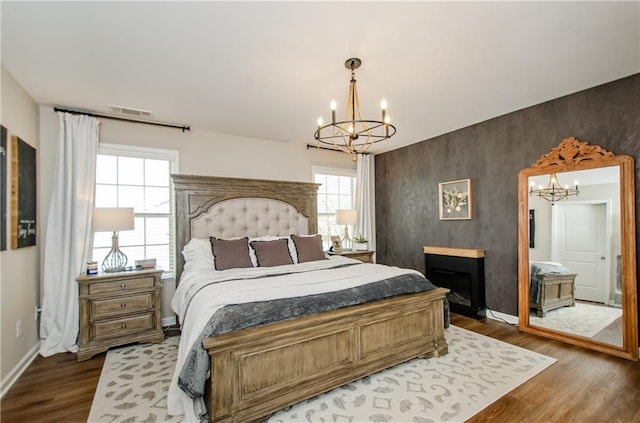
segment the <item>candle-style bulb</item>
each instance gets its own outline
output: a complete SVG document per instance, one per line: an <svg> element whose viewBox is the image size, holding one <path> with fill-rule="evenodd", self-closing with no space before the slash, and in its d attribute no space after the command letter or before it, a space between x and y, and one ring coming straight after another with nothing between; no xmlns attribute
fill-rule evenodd
<svg viewBox="0 0 640 423"><path fill-rule="evenodd" d="M317 121L317 123L318 127L322 127L323 125L323 121L322 117L319 117Z"/></svg>
<svg viewBox="0 0 640 423"><path fill-rule="evenodd" d="M332 100L330 104L332 119L332 123L335 123L336 121L336 109L337 105L335 101L336 100Z"/></svg>
<svg viewBox="0 0 640 423"><path fill-rule="evenodd" d="M386 110L387 108L387 101L383 98L380 104L380 106L382 110Z"/></svg>

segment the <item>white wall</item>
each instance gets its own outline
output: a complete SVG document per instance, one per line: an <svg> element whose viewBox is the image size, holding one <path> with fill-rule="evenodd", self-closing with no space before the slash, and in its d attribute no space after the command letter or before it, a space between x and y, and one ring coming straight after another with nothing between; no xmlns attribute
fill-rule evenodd
<svg viewBox="0 0 640 423"><path fill-rule="evenodd" d="M21 248L15 250L11 249L10 237L7 235L7 250L0 253L0 340L1 344L0 357L2 393L14 378L37 350L38 340L35 316L35 306L39 304L40 292L39 260L42 243L42 223L41 205L39 201L38 208L37 246ZM8 133L7 142L10 151L11 138L15 135L37 149L37 162L41 161L42 153L39 149L40 144L38 130L38 105L3 66L1 72L1 95L0 118ZM10 232L10 185L7 185L7 232ZM22 324L22 335L16 339L16 323L19 319ZM7 176L11 175L11 150L7 156Z"/></svg>
<svg viewBox="0 0 640 423"><path fill-rule="evenodd" d="M184 133L176 129L101 119L100 140L106 143L119 144L177 150L179 154L179 173L186 174L252 178L308 182L312 181L311 167L314 165L356 169L350 155L314 149L307 150L304 142L292 143L245 138L201 131L196 128ZM41 144L41 194L43 215L46 216L51 193L51 186L59 126L57 115L50 106L40 106ZM175 280L165 280L163 286L163 319L174 316L168 304L175 289ZM310 126L309 137L311 141L314 127ZM45 232L42 224L40 234ZM183 125L190 122L175 122Z"/></svg>

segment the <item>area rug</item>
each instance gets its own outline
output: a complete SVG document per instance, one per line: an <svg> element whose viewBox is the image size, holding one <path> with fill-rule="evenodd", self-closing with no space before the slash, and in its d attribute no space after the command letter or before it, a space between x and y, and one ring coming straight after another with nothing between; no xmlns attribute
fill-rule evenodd
<svg viewBox="0 0 640 423"><path fill-rule="evenodd" d="M452 325L445 332L450 354L437 358L412 360L333 390L275 413L266 420L271 423L299 422L320 423L397 422L408 423L463 422L501 397L554 363L555 359L485 336ZM89 422L173 422L181 419L166 416L166 396L176 352L178 337L173 337L161 344L128 347L108 352L89 418Z"/></svg>
<svg viewBox="0 0 640 423"><path fill-rule="evenodd" d="M162 343L152 344L134 345L108 351L93 401L89 417L87 421L91 423L106 422L132 423L139 422L151 423L156 422L180 422L182 418L168 416L166 406L167 393L175 365L180 337L175 336L166 338Z"/></svg>
<svg viewBox="0 0 640 423"><path fill-rule="evenodd" d="M576 302L575 306L571 306L563 307L547 312L546 316L542 318L532 314L530 317L530 324L534 325L587 337L592 338L606 327L612 323L621 316L622 310L619 308Z"/></svg>

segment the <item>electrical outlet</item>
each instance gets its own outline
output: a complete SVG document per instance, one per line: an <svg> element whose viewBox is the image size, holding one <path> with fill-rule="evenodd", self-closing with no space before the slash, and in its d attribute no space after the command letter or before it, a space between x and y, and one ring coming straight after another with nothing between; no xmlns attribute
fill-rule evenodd
<svg viewBox="0 0 640 423"><path fill-rule="evenodd" d="M22 332L22 321L20 320L19 319L16 323L16 338L18 338L21 336Z"/></svg>

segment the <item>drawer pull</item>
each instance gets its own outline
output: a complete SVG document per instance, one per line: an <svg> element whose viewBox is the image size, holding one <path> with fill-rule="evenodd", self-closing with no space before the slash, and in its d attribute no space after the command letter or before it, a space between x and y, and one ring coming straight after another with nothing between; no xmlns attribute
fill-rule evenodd
<svg viewBox="0 0 640 423"><path fill-rule="evenodd" d="M127 304L123 302L124 303L122 303L119 305L123 308L127 306Z"/></svg>
<svg viewBox="0 0 640 423"><path fill-rule="evenodd" d="M127 327L127 325L126 324L122 324L121 327L121 329L126 329Z"/></svg>
<svg viewBox="0 0 640 423"><path fill-rule="evenodd" d="M126 283L123 283L120 285L122 289L125 289L126 287Z"/></svg>

